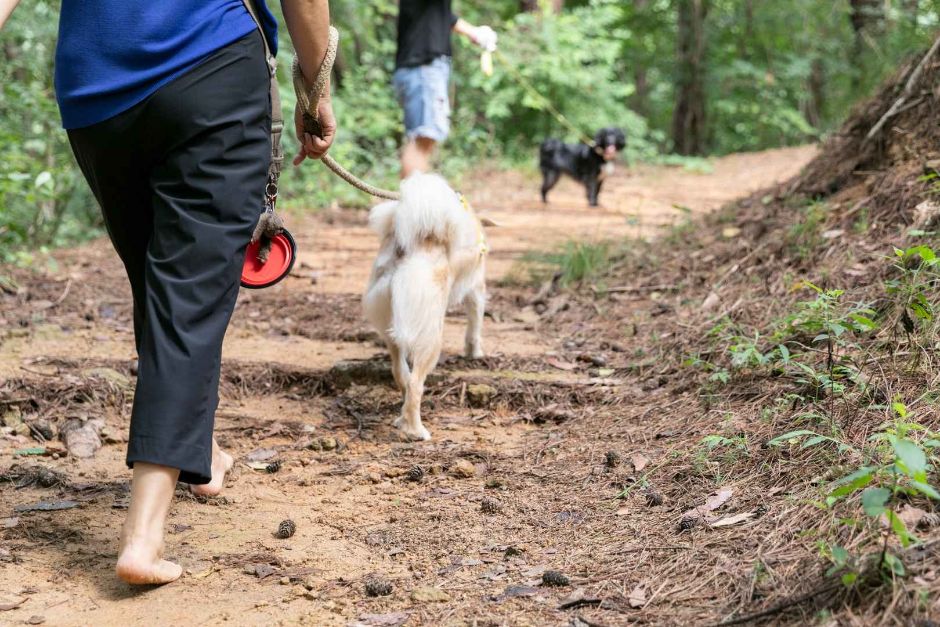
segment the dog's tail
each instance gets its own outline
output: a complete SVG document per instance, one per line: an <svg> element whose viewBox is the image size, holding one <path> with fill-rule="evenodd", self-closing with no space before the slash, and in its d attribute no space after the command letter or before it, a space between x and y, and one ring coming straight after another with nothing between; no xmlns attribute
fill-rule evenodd
<svg viewBox="0 0 940 627"><path fill-rule="evenodd" d="M408 255L422 244L429 241L446 246L450 241L457 217L461 211L461 204L458 196L442 177L436 175L419 173L406 178L401 185L402 197L394 212L393 225L396 242L401 251Z"/></svg>
<svg viewBox="0 0 940 627"><path fill-rule="evenodd" d="M447 269L440 265L440 258L435 259L435 253L419 251L403 261L392 276L391 296L392 321L390 335L401 351L403 358L419 359L434 352L441 338L448 300Z"/></svg>

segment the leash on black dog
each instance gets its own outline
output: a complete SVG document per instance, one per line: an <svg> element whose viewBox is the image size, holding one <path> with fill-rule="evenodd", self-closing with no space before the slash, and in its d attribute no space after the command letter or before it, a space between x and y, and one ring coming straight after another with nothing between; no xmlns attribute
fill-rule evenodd
<svg viewBox="0 0 940 627"><path fill-rule="evenodd" d="M540 92L536 88L514 65L500 50L495 48L492 52L505 68L513 79L534 99L541 102L545 109L561 124L578 137L580 141L599 154L603 154L594 140L589 137L554 106L552 102ZM491 74L490 62L486 60L486 56L490 52L485 52L481 60L485 73Z"/></svg>

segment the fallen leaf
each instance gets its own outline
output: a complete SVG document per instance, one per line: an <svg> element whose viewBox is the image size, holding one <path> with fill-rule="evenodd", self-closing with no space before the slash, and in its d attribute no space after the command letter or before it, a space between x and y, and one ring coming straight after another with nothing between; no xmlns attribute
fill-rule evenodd
<svg viewBox="0 0 940 627"><path fill-rule="evenodd" d="M560 370L566 371L570 371L574 370L578 367L577 364L552 357L546 358L546 363Z"/></svg>
<svg viewBox="0 0 940 627"><path fill-rule="evenodd" d="M732 239L736 237L741 234L741 228L731 226L725 227L722 231L722 236L726 239Z"/></svg>
<svg viewBox="0 0 940 627"><path fill-rule="evenodd" d="M645 590L642 584L638 584L628 596L628 601L631 608L641 608L646 605L647 601Z"/></svg>
<svg viewBox="0 0 940 627"><path fill-rule="evenodd" d="M639 453L633 455L631 459L635 472L641 472L645 468L646 468L650 461L645 455Z"/></svg>
<svg viewBox="0 0 940 627"><path fill-rule="evenodd" d="M698 519L703 517L707 513L716 510L728 501L733 496L733 490L729 487L719 489L716 494L711 495L704 505L694 508L683 513L681 519L694 518Z"/></svg>
<svg viewBox="0 0 940 627"><path fill-rule="evenodd" d="M0 611L7 611L14 610L27 601L27 598L23 598L10 600L8 601L0 601Z"/></svg>
<svg viewBox="0 0 940 627"><path fill-rule="evenodd" d="M42 456L46 454L46 447L34 447L32 448L27 448L21 449L14 451L14 456Z"/></svg>
<svg viewBox="0 0 940 627"><path fill-rule="evenodd" d="M917 527L927 514L927 512L921 509L905 504L897 515L909 530L917 529Z"/></svg>
<svg viewBox="0 0 940 627"><path fill-rule="evenodd" d="M532 586L518 585L513 585L506 588L502 594L495 598L495 600L499 601L511 598L533 596L539 594L540 590L537 588Z"/></svg>
<svg viewBox="0 0 940 627"><path fill-rule="evenodd" d="M411 596L412 600L416 602L423 603L446 602L450 601L450 595L441 589L432 587L420 587L412 591Z"/></svg>
<svg viewBox="0 0 940 627"><path fill-rule="evenodd" d="M259 448L249 453L246 458L250 462L257 462L270 460L278 456L278 450L271 448Z"/></svg>
<svg viewBox="0 0 940 627"><path fill-rule="evenodd" d="M42 501L35 503L16 506L14 511L19 513L37 511L54 511L70 509L80 506L77 501L61 500L63 501Z"/></svg>
<svg viewBox="0 0 940 627"><path fill-rule="evenodd" d="M397 613L377 614L366 614L360 615L356 621L349 623L349 627L397 627L405 623L409 619L409 614L404 612L395 612Z"/></svg>
<svg viewBox="0 0 940 627"><path fill-rule="evenodd" d="M261 461L252 461L247 464L252 470L266 471L269 465L269 462Z"/></svg>
<svg viewBox="0 0 940 627"><path fill-rule="evenodd" d="M2 519L2 525L0 525L4 528L13 528L19 525L19 517L11 517Z"/></svg>
<svg viewBox="0 0 940 627"><path fill-rule="evenodd" d="M757 512L748 512L730 516L722 517L714 521L709 521L710 527L721 527L730 526L744 522L756 516Z"/></svg>
<svg viewBox="0 0 940 627"><path fill-rule="evenodd" d="M713 292L709 292L709 293L703 302L701 306L702 311L709 311L717 307L720 303L720 298L717 293Z"/></svg>

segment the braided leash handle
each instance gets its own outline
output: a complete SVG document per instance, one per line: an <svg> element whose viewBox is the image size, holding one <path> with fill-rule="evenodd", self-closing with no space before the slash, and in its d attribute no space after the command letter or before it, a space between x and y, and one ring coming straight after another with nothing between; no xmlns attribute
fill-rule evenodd
<svg viewBox="0 0 940 627"><path fill-rule="evenodd" d="M335 61L338 48L339 34L335 27L329 26L329 41L325 56L312 87L308 92L298 58L294 56L292 67L292 77L297 99L297 106L301 108L305 132L317 137L324 137L318 114L318 104L324 93ZM379 188L364 182L339 164L330 155L324 155L321 160L332 171L348 183L359 190L376 197L393 200L400 200L400 193Z"/></svg>

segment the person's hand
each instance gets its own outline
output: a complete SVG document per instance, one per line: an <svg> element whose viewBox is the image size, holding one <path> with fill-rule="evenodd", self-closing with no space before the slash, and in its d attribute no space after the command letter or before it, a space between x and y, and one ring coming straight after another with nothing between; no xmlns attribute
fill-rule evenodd
<svg viewBox="0 0 940 627"><path fill-rule="evenodd" d="M295 126L297 137L300 143L300 148L293 161L294 166L300 165L305 159L320 159L327 153L333 142L337 130L337 126L328 87L318 105L318 113L322 136L318 137L305 131L303 116L303 112L298 105L295 109Z"/></svg>
<svg viewBox="0 0 940 627"><path fill-rule="evenodd" d="M498 38L497 33L489 26L484 25L476 28L473 32L471 37L474 43L486 51L491 52L496 51Z"/></svg>

